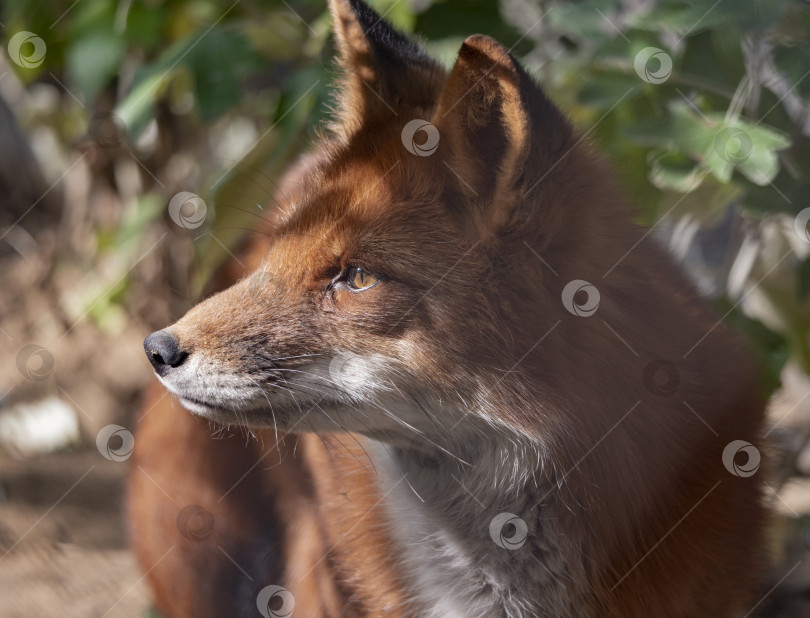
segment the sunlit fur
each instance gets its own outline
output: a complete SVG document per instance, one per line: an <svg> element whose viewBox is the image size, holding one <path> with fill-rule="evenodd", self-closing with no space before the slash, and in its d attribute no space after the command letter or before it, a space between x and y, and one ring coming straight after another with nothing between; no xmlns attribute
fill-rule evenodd
<svg viewBox="0 0 810 618"><path fill-rule="evenodd" d="M743 616L755 602L763 562L761 477L737 478L722 465L723 448L734 439L759 444L762 404L748 354L663 251L635 226L612 172L501 44L479 34L466 40L448 73L358 0L331 1L343 79L334 123L318 149L288 175L276 198L279 207L239 256L253 274L244 277L232 261L212 284L213 294L168 328L189 358L161 379L192 413L221 425L249 427L256 441L210 440L208 424L153 393L137 435L129 507L133 546L166 616L254 616L256 592L267 583L285 586L296 598L296 616L638 616ZM415 156L402 145L401 129L412 119L428 119L440 133L438 149L430 156ZM211 511L217 526L204 541L191 541L176 530L175 513L189 503ZM568 281L590 281L600 292L599 310L589 318L571 314L560 297ZM522 518L528 534L522 547L508 550L492 540L489 523L502 512ZM673 392L657 390L644 375L654 361L669 362L679 379ZM358 265L381 280L364 291L351 290L340 276Z"/></svg>

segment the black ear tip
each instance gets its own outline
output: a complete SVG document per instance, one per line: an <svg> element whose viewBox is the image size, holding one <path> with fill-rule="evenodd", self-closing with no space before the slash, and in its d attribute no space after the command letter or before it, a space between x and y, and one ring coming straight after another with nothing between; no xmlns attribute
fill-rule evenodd
<svg viewBox="0 0 810 618"><path fill-rule="evenodd" d="M362 0L328 0L336 24L340 20L355 20L362 30L364 38L368 40L377 54L387 59L408 59L423 62L433 62L416 42L395 28L366 3Z"/></svg>
<svg viewBox="0 0 810 618"><path fill-rule="evenodd" d="M390 120L391 112L396 108L406 111L408 115L425 113L424 108L434 105L446 76L445 70L421 48L419 44L397 30L362 0L329 0L339 64L345 75L339 121L342 135L350 133L372 118ZM355 104L359 98L363 105Z"/></svg>
<svg viewBox="0 0 810 618"><path fill-rule="evenodd" d="M374 12L372 8L368 4L362 0L348 0L349 3L355 11L365 10L367 11Z"/></svg>

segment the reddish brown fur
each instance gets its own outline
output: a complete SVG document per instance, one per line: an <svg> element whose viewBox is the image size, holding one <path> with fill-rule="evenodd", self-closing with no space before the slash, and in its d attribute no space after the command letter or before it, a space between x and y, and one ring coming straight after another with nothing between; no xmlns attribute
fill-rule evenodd
<svg viewBox="0 0 810 618"><path fill-rule="evenodd" d="M343 349L379 352L419 370L422 381L439 390L476 394L487 384L486 401L475 401L489 416L543 445L553 466L545 470L569 504L580 507L565 523L571 536L584 535L590 590L582 599L582 613L604 616L734 616L749 610L762 567L763 508L756 480L731 476L720 459L726 443L739 439L758 444L762 407L749 357L668 258L633 225L610 168L577 137L509 55L493 40L479 36L467 39L448 78L439 67L407 74L412 98L398 98L397 119L368 90L384 95L392 88L345 2L333 2L348 80L337 138L286 184L282 198L290 206L270 238L255 239L244 254L252 269L272 263L274 269L257 294L246 294L247 281L207 299L171 328L186 350L207 352L223 366L239 372L245 351L260 341L278 356ZM130 494L133 545L166 616L249 615L256 591L266 584L282 584L296 595L296 616L413 615L412 599L386 528L385 504L358 435L285 437L276 452L274 430L260 430L260 443L210 439L209 428L165 396L140 422ZM362 295L341 291L312 299L350 259L391 277ZM443 137L435 158L403 155L400 128L410 118L431 118ZM595 316L585 319L570 315L559 302L563 286L575 278L597 285L603 299ZM177 511L194 503L212 512L218 527L202 542L188 541L176 528ZM675 365L681 382L671 397L646 389L641 377L651 362L661 359ZM239 278L232 263L215 286L222 290ZM218 547L226 551L254 580L249 584ZM221 502L218 498L246 472L246 478ZM491 118L501 118L503 131L493 131ZM232 606L241 593L249 610Z"/></svg>

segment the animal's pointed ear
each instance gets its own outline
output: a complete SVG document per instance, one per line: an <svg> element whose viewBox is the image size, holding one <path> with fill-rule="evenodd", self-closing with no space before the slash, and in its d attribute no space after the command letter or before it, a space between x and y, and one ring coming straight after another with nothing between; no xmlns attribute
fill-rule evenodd
<svg viewBox="0 0 810 618"><path fill-rule="evenodd" d="M453 171L465 204L454 208L473 209L473 222L479 237L495 234L529 216L530 194L533 184L554 165L554 160L563 153L571 138L571 128L564 116L547 98L526 72L501 44L488 36L474 35L465 40L441 94L433 122L439 132L446 163Z"/></svg>
<svg viewBox="0 0 810 618"><path fill-rule="evenodd" d="M444 70L416 43L394 28L361 0L329 0L340 63L345 77L339 100L341 128L350 134L362 126L368 127L379 121L390 121L400 114L433 108L446 75Z"/></svg>

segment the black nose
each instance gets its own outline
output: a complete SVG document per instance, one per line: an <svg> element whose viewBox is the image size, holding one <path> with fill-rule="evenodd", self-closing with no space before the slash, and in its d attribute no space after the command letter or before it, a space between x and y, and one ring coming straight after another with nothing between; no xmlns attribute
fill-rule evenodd
<svg viewBox="0 0 810 618"><path fill-rule="evenodd" d="M144 348L147 356L157 373L161 376L165 376L172 368L180 366L188 357L188 353L180 349L178 342L172 334L165 330L161 330L150 334L144 341Z"/></svg>

